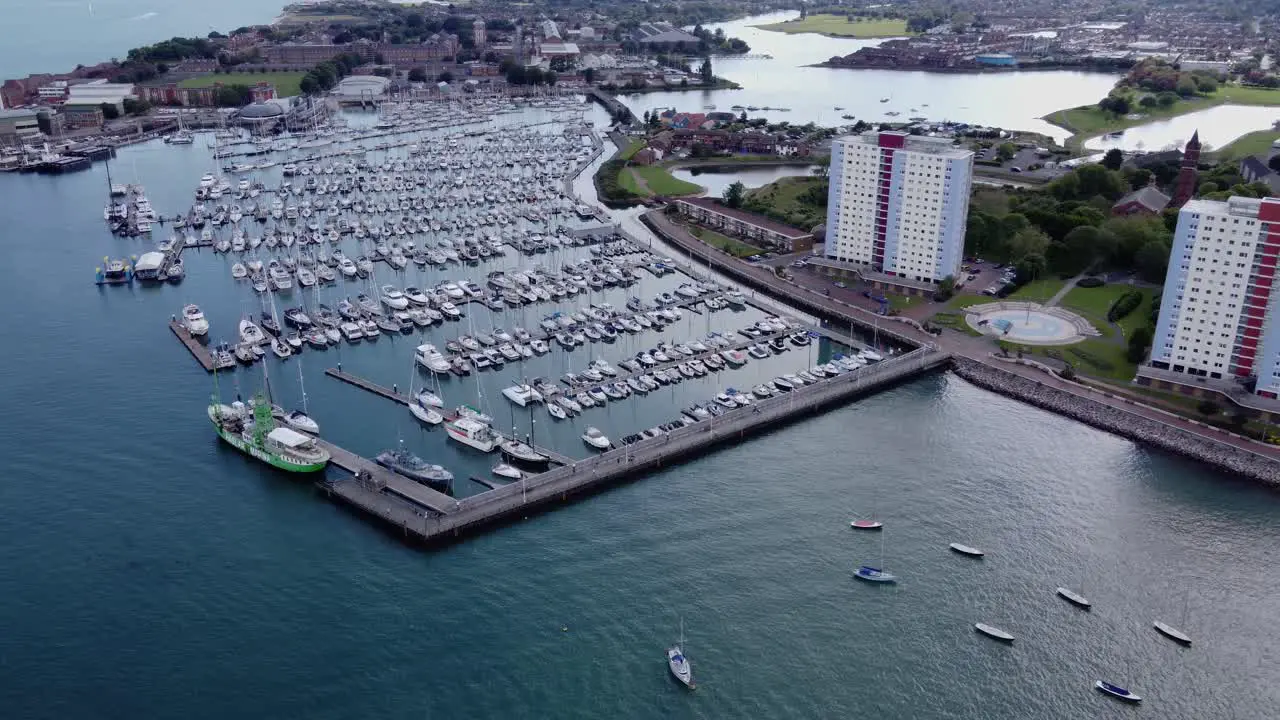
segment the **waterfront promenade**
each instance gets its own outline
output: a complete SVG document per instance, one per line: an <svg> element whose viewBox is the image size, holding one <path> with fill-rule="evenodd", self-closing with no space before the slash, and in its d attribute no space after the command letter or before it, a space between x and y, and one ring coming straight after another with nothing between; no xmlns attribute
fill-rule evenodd
<svg viewBox="0 0 1280 720"><path fill-rule="evenodd" d="M643 216L644 223L665 239L707 264L760 292L819 316L869 328L874 324L877 331L914 343L931 343L952 356L970 359L999 371L1069 393L1083 403L1097 403L1151 422L1248 453L1276 464L1277 476L1280 476L1280 447L1260 442L1141 403L1129 398L1063 379L1038 367L999 360L993 357L991 340L948 331L934 337L905 322L895 322L864 308L831 298L815 290L778 277L770 268L749 263L728 256L694 238L681 226L672 222L660 211L651 211ZM996 383L988 389L1002 391ZM891 322L893 330L885 329Z"/></svg>

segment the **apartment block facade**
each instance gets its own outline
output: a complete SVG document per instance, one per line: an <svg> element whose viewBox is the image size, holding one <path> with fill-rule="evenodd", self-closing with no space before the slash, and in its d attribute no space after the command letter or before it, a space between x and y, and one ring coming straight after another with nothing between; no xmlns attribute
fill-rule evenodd
<svg viewBox="0 0 1280 720"><path fill-rule="evenodd" d="M1226 201L1192 200L1180 208L1150 361L1151 367L1214 380L1256 378L1255 394L1275 400L1280 394L1280 292L1276 292L1277 261L1280 257L1280 198L1259 199L1234 197Z"/></svg>
<svg viewBox="0 0 1280 720"><path fill-rule="evenodd" d="M869 271L916 282L936 283L948 276L960 277L973 166L973 152L952 145L950 140L913 136L899 132L873 132L837 139L832 145L825 253L826 257L859 266Z"/></svg>

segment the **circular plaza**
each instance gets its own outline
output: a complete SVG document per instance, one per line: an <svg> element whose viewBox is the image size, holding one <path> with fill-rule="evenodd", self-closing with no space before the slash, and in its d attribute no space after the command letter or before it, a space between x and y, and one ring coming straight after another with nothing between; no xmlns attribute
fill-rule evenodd
<svg viewBox="0 0 1280 720"><path fill-rule="evenodd" d="M967 324L977 331L1000 339L1027 345L1061 345L1075 343L1100 334L1096 328L1081 316L1059 307L1045 307L1037 303L1017 302L998 302L971 306L965 309Z"/></svg>

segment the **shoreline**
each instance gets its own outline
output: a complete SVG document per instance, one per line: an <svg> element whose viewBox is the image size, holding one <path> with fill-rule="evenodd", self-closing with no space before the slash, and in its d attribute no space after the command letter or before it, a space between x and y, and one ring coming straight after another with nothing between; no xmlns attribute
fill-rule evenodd
<svg viewBox="0 0 1280 720"><path fill-rule="evenodd" d="M945 75L960 74L984 75L989 74L1009 74L1023 72L1075 71L1102 74L1116 74L1115 70L1080 65L1060 64L1025 66L1000 66L956 68L950 67L886 67L871 65L856 65L834 64L827 61L802 67L809 67L848 70L874 70L900 72L920 72ZM1054 112L1061 112L1075 108L1065 108Z"/></svg>
<svg viewBox="0 0 1280 720"><path fill-rule="evenodd" d="M959 377L975 385L1028 404L1081 422L1106 432L1186 458L1201 462L1221 470L1241 475L1275 489L1280 489L1280 463L1263 455L1231 446L1217 440L1114 407L969 358L952 356L950 369ZM1207 426L1208 432L1224 432Z"/></svg>

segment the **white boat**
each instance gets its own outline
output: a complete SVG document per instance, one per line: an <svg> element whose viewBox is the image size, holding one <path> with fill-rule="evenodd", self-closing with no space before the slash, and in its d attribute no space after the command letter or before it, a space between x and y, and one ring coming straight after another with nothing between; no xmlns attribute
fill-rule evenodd
<svg viewBox="0 0 1280 720"><path fill-rule="evenodd" d="M996 627L979 622L974 625L975 629L979 632L992 638L998 640L1005 642L1013 642L1014 636Z"/></svg>
<svg viewBox="0 0 1280 720"><path fill-rule="evenodd" d="M873 519L860 518L850 521L850 526L855 529L864 530L879 530L883 528L883 523Z"/></svg>
<svg viewBox="0 0 1280 720"><path fill-rule="evenodd" d="M543 402L543 396L537 391L527 384L518 384L503 389L502 392L510 401L522 407L526 406L532 402Z"/></svg>
<svg viewBox="0 0 1280 720"><path fill-rule="evenodd" d="M241 340L246 343L255 344L262 343L265 339L263 331L255 324L246 318L240 321L238 330Z"/></svg>
<svg viewBox="0 0 1280 720"><path fill-rule="evenodd" d="M521 480L524 476L524 472L510 464L504 463L499 463L492 468L492 473L496 476L516 480Z"/></svg>
<svg viewBox="0 0 1280 720"><path fill-rule="evenodd" d="M601 431L594 427L588 427L581 437L585 443L598 450L608 450L611 445L610 439L601 432Z"/></svg>
<svg viewBox="0 0 1280 720"><path fill-rule="evenodd" d="M312 434L319 434L319 428L318 423L301 411L295 410L284 414L281 419L284 423L293 429Z"/></svg>
<svg viewBox="0 0 1280 720"><path fill-rule="evenodd" d="M973 557L983 557L985 553L982 550L958 543L951 543L949 546L951 550L960 554Z"/></svg>
<svg viewBox="0 0 1280 720"><path fill-rule="evenodd" d="M563 420L567 418L567 413L558 403L548 403L546 406L549 414L554 418L559 420Z"/></svg>
<svg viewBox="0 0 1280 720"><path fill-rule="evenodd" d="M881 569L870 566L861 566L854 573L855 577L866 581L878 583L895 583L897 579L896 576L886 572Z"/></svg>
<svg viewBox="0 0 1280 720"><path fill-rule="evenodd" d="M445 428L450 438L456 441L486 453L492 451L497 447L498 441L488 425L471 417L461 416L445 424Z"/></svg>
<svg viewBox="0 0 1280 720"><path fill-rule="evenodd" d="M396 310L402 310L407 308L409 304L408 298L399 290L393 286L388 284L381 287L381 301L390 308Z"/></svg>
<svg viewBox="0 0 1280 720"><path fill-rule="evenodd" d="M1181 644L1190 645L1192 641L1189 636L1179 630L1160 621L1156 621L1152 624L1156 630L1167 637Z"/></svg>
<svg viewBox="0 0 1280 720"><path fill-rule="evenodd" d="M446 374L450 372L451 368L450 362L431 344L423 344L416 349L415 354L416 361L425 368L435 373L442 374Z"/></svg>
<svg viewBox="0 0 1280 720"><path fill-rule="evenodd" d="M692 677L691 663L682 651L683 639L683 623L681 619L681 634L679 643L667 649L666 653L669 670L673 676L686 687L691 689L695 687Z"/></svg>
<svg viewBox="0 0 1280 720"><path fill-rule="evenodd" d="M408 405L411 413L420 421L432 425L438 425L444 421L443 415L430 406L415 400Z"/></svg>
<svg viewBox="0 0 1280 720"><path fill-rule="evenodd" d="M1058 587L1056 591L1058 595L1075 605L1087 609L1091 608L1091 602L1082 595L1064 587Z"/></svg>
<svg viewBox="0 0 1280 720"><path fill-rule="evenodd" d="M182 324L191 336L199 336L206 335L209 329L209 323L198 306L194 304L188 304L183 309L183 315Z"/></svg>
<svg viewBox="0 0 1280 720"><path fill-rule="evenodd" d="M231 271L232 277L236 279L241 279L247 276L248 273L246 267L241 263L238 262L232 265Z"/></svg>
<svg viewBox="0 0 1280 720"><path fill-rule="evenodd" d="M1095 688L1104 693L1127 702L1138 703L1142 701L1142 697L1133 693L1126 689L1101 680L1095 681Z"/></svg>

